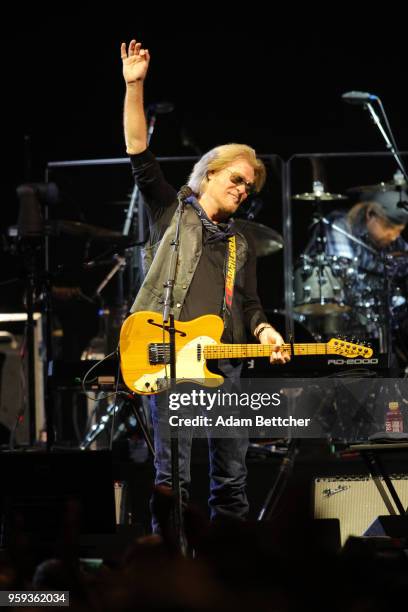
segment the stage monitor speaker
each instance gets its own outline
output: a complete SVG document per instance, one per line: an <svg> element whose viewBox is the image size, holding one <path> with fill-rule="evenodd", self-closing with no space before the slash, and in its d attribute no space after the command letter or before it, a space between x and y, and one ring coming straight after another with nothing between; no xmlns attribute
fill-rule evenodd
<svg viewBox="0 0 408 612"><path fill-rule="evenodd" d="M314 482L314 518L338 518L340 522L341 542L343 546L349 536L363 536L370 525L380 516L384 515L388 512L384 502L372 478L362 475L360 476L338 477L317 477ZM408 507L408 474L391 475L391 480L404 508ZM393 501L392 503L397 515L398 513Z"/></svg>

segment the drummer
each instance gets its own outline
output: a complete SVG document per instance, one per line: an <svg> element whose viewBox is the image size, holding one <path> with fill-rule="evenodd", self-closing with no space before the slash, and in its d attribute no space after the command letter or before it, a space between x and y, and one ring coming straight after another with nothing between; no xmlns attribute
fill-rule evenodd
<svg viewBox="0 0 408 612"><path fill-rule="evenodd" d="M408 197L405 191L395 191L390 190L362 194L359 202L352 207L348 213L337 211L328 216L329 220L374 248L378 252L392 253L408 250L408 244L400 237L408 221ZM378 257L371 251L353 242L340 232L331 230L330 226L326 226L326 246L327 254L351 258L358 256L359 267L367 269L378 268Z"/></svg>

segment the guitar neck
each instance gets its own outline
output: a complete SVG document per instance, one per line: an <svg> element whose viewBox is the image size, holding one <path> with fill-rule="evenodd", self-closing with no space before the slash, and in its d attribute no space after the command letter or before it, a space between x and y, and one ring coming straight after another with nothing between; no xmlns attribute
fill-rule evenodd
<svg viewBox="0 0 408 612"><path fill-rule="evenodd" d="M208 345L204 347L204 357L207 359L244 358L269 357L275 349L275 345L265 344L222 344L218 345ZM323 355L328 353L327 347L327 343L300 343L290 344L284 343L281 349L291 355L299 356L304 355Z"/></svg>

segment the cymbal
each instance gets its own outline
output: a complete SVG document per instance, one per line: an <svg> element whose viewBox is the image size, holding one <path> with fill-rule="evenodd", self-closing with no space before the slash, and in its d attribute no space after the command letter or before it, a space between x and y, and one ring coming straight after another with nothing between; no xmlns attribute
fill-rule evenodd
<svg viewBox="0 0 408 612"><path fill-rule="evenodd" d="M77 221L67 220L55 220L51 222L51 232L57 234L65 234L99 240L112 240L124 238L124 236L119 232L102 227L100 227Z"/></svg>
<svg viewBox="0 0 408 612"><path fill-rule="evenodd" d="M269 255L278 251L283 248L283 239L281 235L271 228L262 224L253 221L242 219L234 219L234 225L242 234L247 235L251 238L255 245L255 252L257 257L261 257Z"/></svg>
<svg viewBox="0 0 408 612"><path fill-rule="evenodd" d="M380 192L395 191L399 189L406 189L407 185L406 181L399 181L398 183L393 181L389 181L387 182L381 182L377 184L371 185L365 185L352 187L347 189L346 191L351 193L356 192Z"/></svg>
<svg viewBox="0 0 408 612"><path fill-rule="evenodd" d="M306 193L298 194L291 197L295 200L310 201L331 201L348 199L347 197L341 194L326 192L321 192L318 194L311 192L304 192Z"/></svg>

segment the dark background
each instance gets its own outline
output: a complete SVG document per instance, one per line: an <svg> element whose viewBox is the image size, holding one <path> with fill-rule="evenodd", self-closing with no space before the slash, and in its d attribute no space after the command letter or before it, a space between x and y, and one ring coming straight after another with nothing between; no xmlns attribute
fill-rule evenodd
<svg viewBox="0 0 408 612"><path fill-rule="evenodd" d="M393 17L392 28L373 29L364 19L358 24L355 16L341 25L337 14L327 15L326 23L318 23L311 14L306 22L294 9L292 15L280 16L273 10L262 12L260 7L229 7L223 15L220 7L192 5L184 13L184 22L176 12L154 4L150 9L128 11L75 8L69 15L51 11L19 14L5 26L4 77L6 106L3 145L6 156L1 224L2 231L17 220L18 204L15 187L25 181L42 181L48 161L120 157L125 156L122 128L123 82L121 74L120 42L139 37L153 56L146 86L146 104L168 100L176 106L171 114L158 116L151 147L157 155L191 155L229 141L244 142L256 148L259 154L275 154L286 160L298 152L385 151L383 140L364 108L343 103L341 94L352 89L373 92L383 100L400 149L408 149L404 28ZM105 200L124 200L132 181L123 168L117 174L95 169L67 178L68 174L51 177L69 187L60 207L53 213L56 218L80 219L94 224L120 229L124 221L124 206L108 206L99 194L109 192ZM356 184L370 184L391 178L396 166L389 160L374 164L368 159L349 164L350 173L333 162L321 169L328 190L341 191ZM268 308L282 305L282 253L260 260L261 295ZM263 195L264 207L257 220L281 232L281 210L279 172L271 174L272 187ZM1 287L0 310L19 309L21 288L9 283ZM297 208L295 252L306 241L310 207ZM12 254L3 252L0 257L0 282L22 274ZM292 186L294 192L312 188L312 166L306 162L299 171L299 181ZM63 247L66 252L78 248L74 242Z"/></svg>

